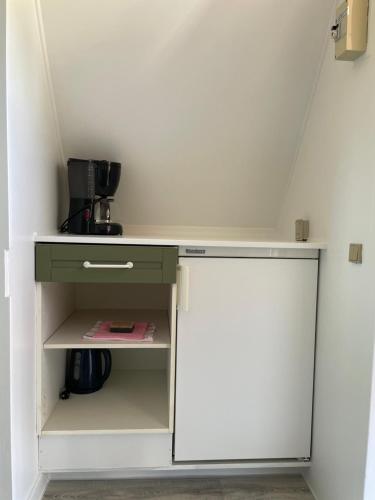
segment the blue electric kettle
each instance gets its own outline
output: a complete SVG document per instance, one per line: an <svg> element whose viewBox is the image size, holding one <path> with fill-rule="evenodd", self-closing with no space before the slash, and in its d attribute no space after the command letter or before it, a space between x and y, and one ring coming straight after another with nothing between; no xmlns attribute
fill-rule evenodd
<svg viewBox="0 0 375 500"><path fill-rule="evenodd" d="M110 350L106 349L98 349L72 349L67 351L66 364L66 372L65 385L66 393L83 394L87 394L95 392L101 389L103 385L110 375L112 363L111 354Z"/></svg>

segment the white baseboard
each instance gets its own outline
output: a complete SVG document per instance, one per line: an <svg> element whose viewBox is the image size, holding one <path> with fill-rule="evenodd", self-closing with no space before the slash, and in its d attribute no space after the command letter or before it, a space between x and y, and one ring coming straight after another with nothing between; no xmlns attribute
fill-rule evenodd
<svg viewBox="0 0 375 500"><path fill-rule="evenodd" d="M27 500L42 500L44 494L48 484L49 480L49 474L39 473L27 497Z"/></svg>
<svg viewBox="0 0 375 500"><path fill-rule="evenodd" d="M135 479L158 478L172 478L213 477L255 475L295 474L302 474L303 468L293 468L289 469L283 468L256 468L248 469L242 468L222 469L210 467L212 469L187 469L171 470L171 468L157 469L131 469L99 471L56 471L49 474L50 480L89 480L96 479L100 480L119 479Z"/></svg>

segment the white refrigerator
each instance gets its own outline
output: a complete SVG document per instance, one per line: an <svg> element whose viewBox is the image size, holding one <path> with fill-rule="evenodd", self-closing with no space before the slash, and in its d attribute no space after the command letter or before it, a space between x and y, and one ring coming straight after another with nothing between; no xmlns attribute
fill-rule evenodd
<svg viewBox="0 0 375 500"><path fill-rule="evenodd" d="M178 311L175 434L174 461L266 460L285 459L308 459L310 454L313 389L315 332L318 267L318 259L239 258L183 257L179 262L183 281L180 285L189 303Z"/></svg>

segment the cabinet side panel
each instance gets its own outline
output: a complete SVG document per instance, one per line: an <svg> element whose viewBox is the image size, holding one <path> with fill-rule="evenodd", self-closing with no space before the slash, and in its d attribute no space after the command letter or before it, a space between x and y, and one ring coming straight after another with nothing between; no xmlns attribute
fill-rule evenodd
<svg viewBox="0 0 375 500"><path fill-rule="evenodd" d="M41 339L44 343L68 317L74 312L75 306L75 284L45 283L41 285L41 332L42 334Z"/></svg>
<svg viewBox="0 0 375 500"><path fill-rule="evenodd" d="M173 432L174 426L174 416L175 394L175 369L176 347L176 332L177 310L177 285L173 284L170 289L169 323L171 339L171 347L168 353L167 370L168 389L169 403L169 428L171 432Z"/></svg>
<svg viewBox="0 0 375 500"><path fill-rule="evenodd" d="M60 349L58 350L43 350L41 358L42 364L41 393L42 400L40 424L41 426L40 433L54 409L59 400L59 395L65 384L65 374L66 350Z"/></svg>
<svg viewBox="0 0 375 500"><path fill-rule="evenodd" d="M70 284L50 283L40 283L37 285L38 301L38 308L37 317L39 317L38 323L39 337L38 347L39 355L38 363L40 366L39 386L38 425L38 430L39 434L58 401L60 392L64 385L65 377L65 350L51 350L47 351L43 349L43 344L68 317L73 313L75 306L75 294L74 285Z"/></svg>

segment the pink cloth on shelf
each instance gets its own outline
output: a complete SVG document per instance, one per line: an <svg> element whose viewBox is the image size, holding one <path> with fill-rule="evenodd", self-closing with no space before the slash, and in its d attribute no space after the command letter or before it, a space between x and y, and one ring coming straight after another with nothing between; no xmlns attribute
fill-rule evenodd
<svg viewBox="0 0 375 500"><path fill-rule="evenodd" d="M133 332L126 333L110 332L112 321L100 321L95 324L93 328L82 337L89 340L121 341L152 341L155 329L154 325L144 322L135 323Z"/></svg>
<svg viewBox="0 0 375 500"><path fill-rule="evenodd" d="M128 333L110 332L110 328L112 323L111 321L105 321L100 324L99 330L95 333L94 337L97 338L100 336L104 338L112 337L124 340L141 340L143 339L148 328L148 323L144 322L140 323L135 323L133 331Z"/></svg>

